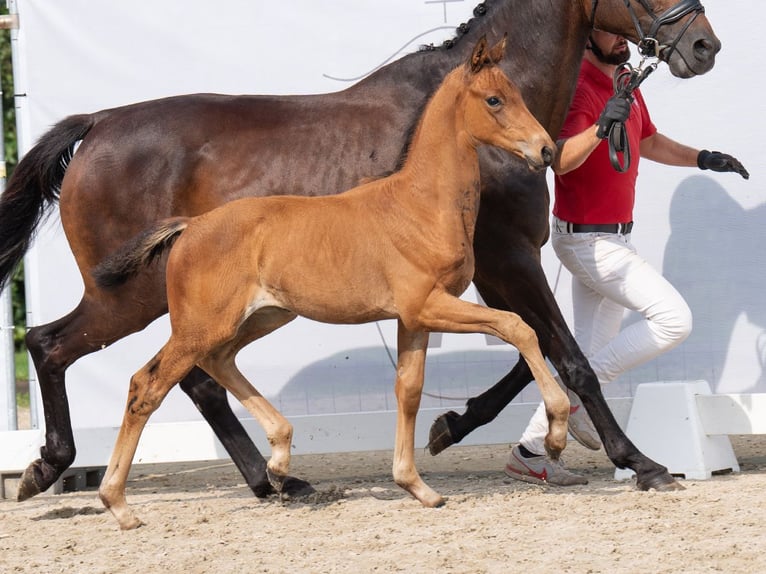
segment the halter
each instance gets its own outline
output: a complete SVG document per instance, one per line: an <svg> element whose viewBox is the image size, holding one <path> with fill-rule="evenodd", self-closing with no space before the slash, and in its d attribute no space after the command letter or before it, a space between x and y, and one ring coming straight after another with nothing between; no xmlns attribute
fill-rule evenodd
<svg viewBox="0 0 766 574"><path fill-rule="evenodd" d="M644 34L637 16L630 0L624 0L640 40L637 45L642 58L639 66L635 68L628 63L624 63L616 69L613 81L615 94L628 100L633 101L632 93L649 74L655 70L661 53L668 62L681 38L700 13L704 13L704 8L699 0L681 0L675 5L656 16L646 0L637 0L653 20L648 33ZM612 127L608 135L610 161L614 169L622 173L629 169L631 159L630 148L624 123L616 122ZM661 26L674 23L693 13L693 14L670 45L663 45L655 38ZM594 27L598 0L593 0L590 19L591 27ZM617 152L623 152L624 163L620 162ZM645 69L646 60L652 60Z"/></svg>
<svg viewBox="0 0 766 574"><path fill-rule="evenodd" d="M658 16L654 14L653 10L646 0L637 0L643 8L651 17L653 21L647 34L645 34L630 0L624 0L639 38L638 49L643 56L658 58L665 50L669 50L663 54L665 61L669 61L671 56L682 36L695 20L699 14L704 13L705 9L699 0L681 0L675 5ZM661 45L655 37L661 26L672 24L693 13L693 15L684 26L673 42L669 45ZM598 0L593 0L590 20L593 27L595 21L595 17L598 4Z"/></svg>

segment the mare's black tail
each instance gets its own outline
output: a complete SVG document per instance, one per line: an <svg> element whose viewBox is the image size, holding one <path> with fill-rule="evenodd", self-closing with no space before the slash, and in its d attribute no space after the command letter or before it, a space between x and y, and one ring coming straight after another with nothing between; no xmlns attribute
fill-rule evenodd
<svg viewBox="0 0 766 574"><path fill-rule="evenodd" d="M41 221L58 198L61 183L68 164L72 157L74 144L85 137L94 124L94 115L74 115L63 120L42 136L32 149L22 158L7 183L6 189L0 198L0 290L4 286L27 251Z"/></svg>

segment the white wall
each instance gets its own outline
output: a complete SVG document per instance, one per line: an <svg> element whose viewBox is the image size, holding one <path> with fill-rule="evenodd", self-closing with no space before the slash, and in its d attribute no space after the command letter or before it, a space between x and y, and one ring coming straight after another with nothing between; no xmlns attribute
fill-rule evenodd
<svg viewBox="0 0 766 574"><path fill-rule="evenodd" d="M174 94L197 92L252 93L308 93L334 91L359 78L384 63L429 42L438 43L453 35L454 26L468 19L476 0L437 3L424 0L281 0L227 0L215 3L186 0L130 2L74 0L17 0L20 17L18 76L19 112L23 150L63 116ZM766 16L766 4L752 0L739 0L734 13L730 2L707 0L706 10L725 47L709 76L685 81L673 79L663 66L645 83L644 92L660 130L686 143L738 155L753 175L748 183L735 176L642 164L634 241L650 262L663 270L688 298L697 319L694 335L683 347L629 374L605 392L609 396L629 396L638 382L668 379L708 379L714 390L732 392L766 390L762 365L766 356L766 306L762 301L761 229L764 118L760 97L763 78L754 24ZM396 326L389 322L351 327L296 321L241 353L242 368L286 415L393 410L393 370L383 342L394 354ZM105 350L82 359L67 371L73 422L76 427L99 427L120 424L129 376L160 348L169 331L165 319ZM424 407L452 407L491 385L515 363L517 355L511 347L490 345L483 336L444 336L430 354L425 392L459 399L455 401L425 397ZM26 261L32 283L29 302L31 325L58 319L74 307L82 294L82 283L57 220L53 218ZM569 279L548 247L544 249L544 265L565 314L571 317ZM198 414L180 392L174 391L152 421L196 420ZM536 391L530 388L519 400L536 400Z"/></svg>

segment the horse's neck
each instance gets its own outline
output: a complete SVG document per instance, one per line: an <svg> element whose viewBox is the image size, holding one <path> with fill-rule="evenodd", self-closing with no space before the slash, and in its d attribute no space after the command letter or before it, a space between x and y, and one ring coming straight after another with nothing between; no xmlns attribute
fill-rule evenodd
<svg viewBox="0 0 766 574"><path fill-rule="evenodd" d="M584 47L589 29L587 10L580 0L545 2L525 0L488 0L484 2L486 14L472 18L467 32L455 40L453 48L413 54L382 69L378 78L370 77L370 81L390 81L390 73L397 81L406 82L408 86L417 86L426 93L432 93L448 71L467 61L473 48L480 37L486 35L491 45L507 32L508 40L507 55L500 64L504 71L520 89L531 112L551 134L558 134L563 123L575 86Z"/></svg>
<svg viewBox="0 0 766 574"><path fill-rule="evenodd" d="M459 69L449 74L427 105L416 129L401 171L402 176L411 180L406 193L416 200L428 202L444 211L455 209L459 211L476 203L479 195L479 166L475 143L463 123L461 109L463 98L460 92L465 89L462 78L463 70Z"/></svg>

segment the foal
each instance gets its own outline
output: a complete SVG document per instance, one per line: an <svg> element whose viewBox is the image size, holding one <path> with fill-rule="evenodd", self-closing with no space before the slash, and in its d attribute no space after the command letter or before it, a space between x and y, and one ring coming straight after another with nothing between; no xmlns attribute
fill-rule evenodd
<svg viewBox="0 0 766 574"><path fill-rule="evenodd" d="M124 530L141 525L125 500L125 484L142 428L171 388L196 365L215 378L243 404L264 429L273 451L268 464L269 478L278 492L288 472L293 426L239 373L234 359L241 348L301 315L321 322L353 324L386 319L398 319L398 362L395 387L398 409L393 467L394 481L427 507L443 505L443 498L423 482L414 465L414 424L420 401L429 331L492 334L517 347L535 375L551 422L545 448L556 459L566 443L568 400L547 369L533 330L516 315L459 300L474 273L473 237L480 197L477 145L495 145L525 160L532 169L545 169L552 161L554 143L524 105L520 93L496 65L505 51L504 40L490 50L482 37L467 63L449 74L426 107L401 170L384 179L369 182L343 194L317 197L288 196L240 199L194 218L172 218L134 238L94 272L102 286L124 282L173 244L167 263L167 291L172 333L168 342L131 380L125 415L99 495Z"/></svg>

